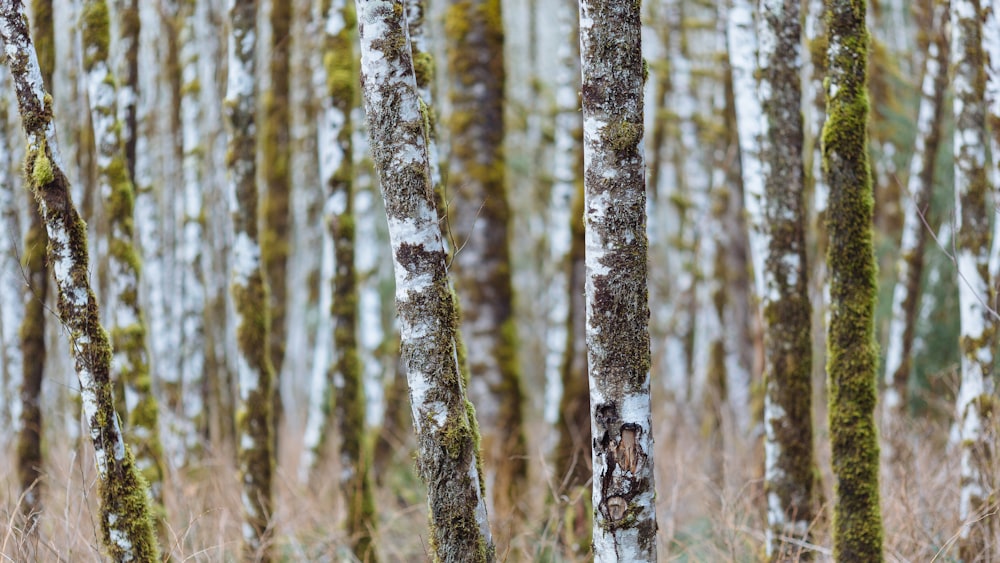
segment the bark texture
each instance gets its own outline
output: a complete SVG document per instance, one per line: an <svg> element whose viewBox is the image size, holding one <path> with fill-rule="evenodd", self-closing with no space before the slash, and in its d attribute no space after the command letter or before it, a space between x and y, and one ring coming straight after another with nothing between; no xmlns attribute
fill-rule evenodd
<svg viewBox="0 0 1000 563"><path fill-rule="evenodd" d="M783 538L808 540L814 512L813 502L815 474L811 411L811 370L812 366L811 311L808 291L805 243L803 136L803 122L800 110L801 30L799 22L800 2L796 0L763 0L759 17L759 95L763 114L760 150L764 188L764 224L759 227L767 242L764 263L764 292L761 298L764 325L765 431L765 491L768 509L768 556L774 561L809 557L810 553Z"/></svg>
<svg viewBox="0 0 1000 563"><path fill-rule="evenodd" d="M491 492L490 506L495 522L502 517L504 530L523 513L520 503L527 472L527 450L522 421L523 391L517 353L517 340L513 312L513 295L509 241L510 211L506 189L504 143L504 39L500 0L450 0L445 13L444 29L448 42L448 94L451 110L448 120L451 149L448 179L448 205L450 233L455 246L452 268L462 313L461 331L467 353L470 376L469 392L483 430L482 442L487 490Z"/></svg>
<svg viewBox="0 0 1000 563"><path fill-rule="evenodd" d="M272 555L270 520L273 504L272 481L274 470L272 403L274 372L271 364L269 343L270 313L268 287L264 279L258 223L258 190L256 180L256 68L255 61L258 32L256 22L257 0L230 0L229 71L226 100L226 118L230 136L228 158L230 195L236 206L233 216L235 234L233 252L232 292L237 316L238 374L240 403L237 414L238 461L242 485L244 558L270 562Z"/></svg>
<svg viewBox="0 0 1000 563"><path fill-rule="evenodd" d="M979 0L952 0L950 13L951 33L951 63L954 93L953 108L955 123L953 147L955 186L955 207L960 320L961 382L957 399L957 412L961 443L961 479L959 516L964 522L959 539L959 554L964 561L988 561L997 558L996 515L996 468L993 456L996 449L997 400L993 371L996 327L995 314L989 307L994 303L988 268L990 245L990 218L994 211L989 204L989 191L986 168L986 152L985 61L982 43L981 6Z"/></svg>
<svg viewBox="0 0 1000 563"><path fill-rule="evenodd" d="M650 350L646 280L648 242L646 236L643 136L643 63L641 49L639 3L604 0L585 0L580 3L585 206L587 340L593 441L594 558L598 561L656 561L653 454L649 388Z"/></svg>
<svg viewBox="0 0 1000 563"><path fill-rule="evenodd" d="M830 192L827 225L829 240L827 261L830 278L830 310L827 334L827 365L829 396L829 417L835 490L833 535L835 559L843 561L883 561L883 530L879 502L879 449L874 417L878 356L874 336L874 310L877 291L873 241L873 196L866 127L869 109L866 80L868 34L865 25L866 3L859 0L827 0L826 15L829 42L827 53L827 118L823 132L824 170Z"/></svg>
<svg viewBox="0 0 1000 563"><path fill-rule="evenodd" d="M119 418L115 411L110 374L112 355L108 335L100 323L99 311L89 281L86 227L72 202L69 183L63 171L52 114L52 100L45 90L38 59L30 39L23 5L16 0L0 7L0 35L4 43L17 95L23 126L28 142L25 171L49 237L47 258L52 267L58 293L59 319L67 331L75 357L75 367L80 383L84 416L88 424L96 460L101 511L99 516L102 544L108 555L115 561L154 561L160 558L149 507L147 486L123 438Z"/></svg>
<svg viewBox="0 0 1000 563"><path fill-rule="evenodd" d="M429 170L424 117L418 97L402 1L357 0L361 46L361 76L372 154L381 183L394 259L397 307L401 330L401 355L406 366L413 419L418 441L417 470L428 487L431 528L431 548L437 561L492 561L495 555L486 512L475 410L466 398L456 343L457 323L453 293L449 289L443 246Z"/></svg>

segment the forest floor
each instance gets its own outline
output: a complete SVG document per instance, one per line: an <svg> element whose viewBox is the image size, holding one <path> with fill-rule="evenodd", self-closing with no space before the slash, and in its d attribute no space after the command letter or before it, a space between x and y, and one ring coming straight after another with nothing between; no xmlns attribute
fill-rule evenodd
<svg viewBox="0 0 1000 563"><path fill-rule="evenodd" d="M725 431L725 447L707 447L701 429L685 417L659 412L659 420L682 420L677 424L658 423L656 439L656 470L660 561L759 561L764 538L761 460L744 437L734 441L732 429ZM882 502L885 526L885 551L888 561L955 561L954 545L960 526L957 514L959 458L947 452L948 424L915 421L910 428L915 449L910 471L882 466ZM38 534L26 535L15 526L19 495L12 455L0 462L0 561L48 561L71 562L102 561L97 548L96 473L90 447L75 448L57 438L47 446L44 512ZM207 455L196 470L172 473L164 491L169 517L169 551L174 561L236 561L240 545L240 491L231 455ZM338 530L343 508L336 492L335 468L312 490L300 485L297 476L300 432L284 432L281 461L276 474L275 540L280 561L351 561L347 538ZM560 547L558 539L566 509L549 501L555 482L541 444L533 444L527 515L517 526L491 514L501 561L586 561L587 553L573 555ZM376 543L380 561L429 561L424 490L404 452L399 453L403 461L385 475L378 491L379 528ZM810 544L802 547L821 562L832 558L829 524L832 489L828 450L819 449L818 458L825 505ZM718 452L725 452L723 485L710 478ZM827 443L826 435L816 435L817 444Z"/></svg>

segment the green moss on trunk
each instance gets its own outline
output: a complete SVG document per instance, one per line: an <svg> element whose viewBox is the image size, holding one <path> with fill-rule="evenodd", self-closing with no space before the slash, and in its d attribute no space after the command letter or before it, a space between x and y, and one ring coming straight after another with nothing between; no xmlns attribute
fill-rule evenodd
<svg viewBox="0 0 1000 563"><path fill-rule="evenodd" d="M830 311L827 342L832 460L835 479L834 536L834 558L845 561L883 561L883 531L879 503L879 447L873 412L876 401L877 348L874 339L874 310L877 291L873 241L873 197L871 173L868 160L867 123L869 106L866 82L868 35L865 25L865 2L858 0L827 0L826 22L829 34L827 93L827 119L823 132L823 165L830 191L827 224L829 243L827 262L830 275Z"/></svg>

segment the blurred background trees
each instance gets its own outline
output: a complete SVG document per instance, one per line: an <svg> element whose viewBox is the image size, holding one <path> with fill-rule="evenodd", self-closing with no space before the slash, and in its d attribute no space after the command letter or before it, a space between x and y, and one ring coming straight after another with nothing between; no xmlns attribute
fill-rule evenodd
<svg viewBox="0 0 1000 563"><path fill-rule="evenodd" d="M360 96L347 87L360 84L357 28L337 2L258 0L241 5L257 29L248 52L254 70L240 73L227 42L233 26L223 0L108 1L107 65L117 90L114 103L87 85L95 51L81 48L88 20L82 0L36 0L27 9L61 144L62 166L87 227L91 280L108 327L116 320L111 303L131 303L113 252L130 227L140 268L137 303L146 321L149 385L159 405L162 448L163 548L176 556L235 557L243 517L238 458L250 419L236 415L250 379L270 380L261 342L241 337L240 320L276 320L267 344L281 424L257 422L281 447L259 459L274 466L271 492L249 492L249 501L267 507L252 532L275 557L309 560L361 552L387 560L421 558L432 548L426 526L426 491L412 462L416 446L396 311L392 246ZM838 312L836 288L844 275L826 267L825 255L850 249L826 227L835 188L820 167L827 94L822 83L831 71L827 20L838 2L653 1L641 5L648 307L658 553L711 561L750 557L782 530L769 515L768 491L776 491L778 449L782 435L767 430L785 414L812 421L809 511L774 505L794 520L795 557L832 554L833 478L829 406L827 324ZM455 364L468 367L468 391L479 418L488 511L499 558L565 561L590 557L591 448L584 285L586 269L579 34L578 2L567 0L405 2L416 88L421 92L419 129L427 132L430 186L442 188L433 201L462 315ZM880 389L879 420L885 553L899 558L974 557L993 523L963 526L995 507L995 420L994 329L1000 248L996 240L998 53L996 8L988 2L878 0L866 3L869 117L851 125L865 126L872 187L871 275L876 289L864 386ZM94 524L84 517L96 475L81 419L71 351L46 274L40 223L21 173L24 149L9 80L0 99L3 292L0 296L0 393L5 514L35 514L39 520L3 518L18 540L3 547L15 561L26 558L30 525L60 552L84 553ZM131 224L99 189L108 149L122 150L134 188ZM233 276L254 237L259 243L269 305L240 303ZM134 447L154 435L139 431L141 387L119 382L118 409ZM121 148L103 142L91 107L115 106ZM795 363L794 413L774 387L783 385L776 357ZM795 324L777 332L776 296L796 298ZM238 115L232 81L260 92ZM775 134L798 109L803 111L800 137ZM252 162L241 197L229 190L230 175ZM789 99L757 106L782 79ZM794 234L791 254L780 254L777 232Z"/></svg>

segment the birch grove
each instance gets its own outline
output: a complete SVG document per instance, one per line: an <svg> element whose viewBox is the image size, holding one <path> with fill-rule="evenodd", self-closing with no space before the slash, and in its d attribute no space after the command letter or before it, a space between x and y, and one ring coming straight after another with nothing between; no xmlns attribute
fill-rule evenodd
<svg viewBox="0 0 1000 563"><path fill-rule="evenodd" d="M74 559L230 561L624 561L991 560L998 535L994 347L999 254L997 7L978 1L742 0L615 2L608 0L0 0L4 77L0 82L0 434L1 559ZM16 130L15 101L27 136Z"/></svg>

